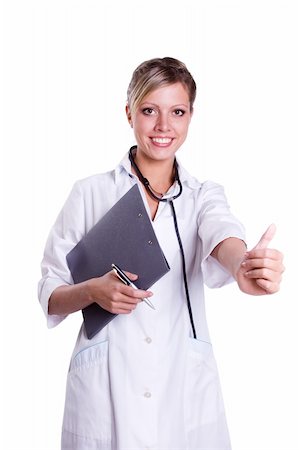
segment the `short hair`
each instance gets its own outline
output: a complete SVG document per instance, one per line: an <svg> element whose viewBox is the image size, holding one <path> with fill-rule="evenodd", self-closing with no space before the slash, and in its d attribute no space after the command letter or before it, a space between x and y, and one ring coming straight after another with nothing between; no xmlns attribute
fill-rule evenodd
<svg viewBox="0 0 299 450"><path fill-rule="evenodd" d="M127 101L130 108L131 112L135 112L137 108L145 97L151 92L160 87L177 83L178 82L182 83L188 92L190 104L190 110L192 113L196 94L196 84L192 76L184 63L174 58L168 57L158 58L145 61L138 66L133 73L127 92Z"/></svg>

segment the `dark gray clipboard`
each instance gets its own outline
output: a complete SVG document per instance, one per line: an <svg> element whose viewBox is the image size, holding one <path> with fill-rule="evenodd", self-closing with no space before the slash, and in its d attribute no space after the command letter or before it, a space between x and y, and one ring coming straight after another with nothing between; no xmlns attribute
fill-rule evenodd
<svg viewBox="0 0 299 450"><path fill-rule="evenodd" d="M139 288L146 290L167 273L170 269L156 236L144 204L137 183L99 220L99 221L66 256L68 265L75 284L89 279L101 276L110 271L112 263L116 264L124 270L138 274L138 280L133 282ZM97 304L93 303L82 310L87 337L91 339L116 316L102 308Z"/></svg>

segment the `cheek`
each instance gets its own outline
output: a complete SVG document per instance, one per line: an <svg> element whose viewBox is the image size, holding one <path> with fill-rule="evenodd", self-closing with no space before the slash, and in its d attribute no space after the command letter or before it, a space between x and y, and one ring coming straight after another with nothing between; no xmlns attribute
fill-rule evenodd
<svg viewBox="0 0 299 450"><path fill-rule="evenodd" d="M180 135L185 136L187 135L189 126L189 123L186 122L184 123L179 124L178 128L177 129Z"/></svg>
<svg viewBox="0 0 299 450"><path fill-rule="evenodd" d="M133 127L133 131L136 141L140 143L146 139L144 138L148 135L147 134L143 128L139 126L134 125Z"/></svg>
<svg viewBox="0 0 299 450"><path fill-rule="evenodd" d="M147 120L140 120L133 122L132 128L133 127L135 131L135 133L141 134L145 134L151 130L152 129L152 125L151 121Z"/></svg>

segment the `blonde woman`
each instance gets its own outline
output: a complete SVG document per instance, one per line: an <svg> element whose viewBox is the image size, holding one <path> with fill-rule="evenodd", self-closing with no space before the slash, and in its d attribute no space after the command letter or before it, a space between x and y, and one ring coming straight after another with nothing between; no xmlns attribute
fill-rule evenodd
<svg viewBox="0 0 299 450"><path fill-rule="evenodd" d="M283 269L281 252L267 247L275 231L270 227L253 250L246 250L243 226L231 214L222 187L212 182L201 183L187 172L176 160L176 153L186 139L192 116L197 86L184 63L172 58L147 60L134 71L128 90L126 114L135 136L136 144L113 171L81 180L75 184L49 236L42 264L42 278L39 285L39 297L50 327L58 325L66 316L95 302L108 311L119 315L89 341L82 324L71 361L68 375L62 436L62 449L83 450L91 449L114 450L169 449L230 450L230 442L215 361L206 322L203 284L217 288L235 279L243 292L254 295L272 294L278 291ZM171 270L147 291L137 290L120 282L112 270L101 277L74 284L66 262L66 255L101 218L134 184L138 186L158 240L169 264ZM149 297L156 310L151 309L141 300ZM134 282L139 274L126 273Z"/></svg>

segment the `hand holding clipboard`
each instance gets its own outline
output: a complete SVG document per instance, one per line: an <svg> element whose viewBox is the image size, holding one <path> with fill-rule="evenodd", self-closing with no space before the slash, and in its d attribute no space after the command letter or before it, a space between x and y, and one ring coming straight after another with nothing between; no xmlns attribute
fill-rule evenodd
<svg viewBox="0 0 299 450"><path fill-rule="evenodd" d="M137 288L146 290L167 273L170 269L153 229L151 221L146 210L137 183L99 220L99 221L81 240L71 251L67 256L67 262L75 283L102 276L111 270L111 265L115 264L130 272L138 274L138 280L134 283ZM96 302L82 310L86 332L89 339L94 336L116 316L108 311L100 307Z"/></svg>
<svg viewBox="0 0 299 450"><path fill-rule="evenodd" d="M139 289L137 287L126 275L117 265L113 264L112 263L112 268L117 276L122 282L128 286L130 286L137 290ZM153 309L155 309L154 305L151 302L148 298L143 298L143 301L147 304Z"/></svg>

